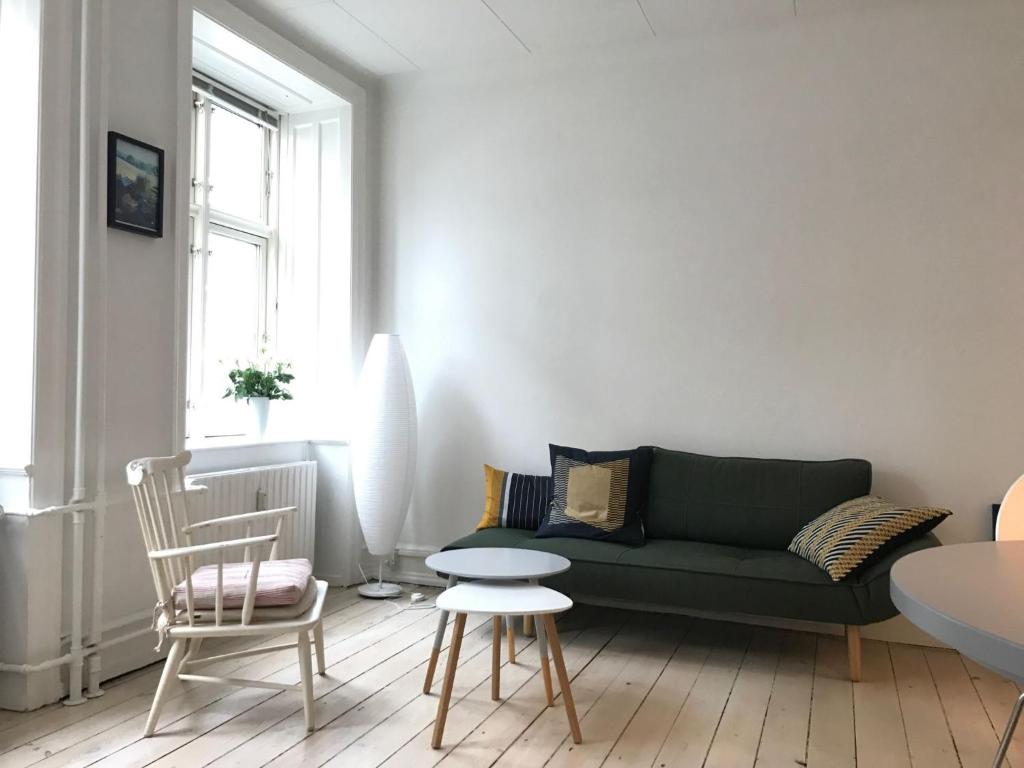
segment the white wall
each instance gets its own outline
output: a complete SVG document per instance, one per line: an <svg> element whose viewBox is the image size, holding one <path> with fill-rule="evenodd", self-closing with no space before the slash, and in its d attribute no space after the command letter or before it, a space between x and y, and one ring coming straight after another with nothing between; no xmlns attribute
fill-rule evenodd
<svg viewBox="0 0 1024 768"><path fill-rule="evenodd" d="M189 183L187 165L178 165L189 151L192 0L91 0L87 3L46 0L44 8L41 82L39 276L36 409L32 505L39 507L66 502L73 490L74 368L78 230L78 111L82 8L88 8L86 119L88 146L83 237L86 256L84 498L106 495L109 505L106 518L103 623L106 638L149 625L155 596L135 513L125 482L124 465L137 456L169 454L181 449L184 406L182 380L185 297L181 291L187 247L183 191ZM0 629L0 661L32 664L59 655L69 626L70 595L70 539L52 518L0 518L0 607L7 622ZM106 130L123 133L165 149L164 238L152 239L105 227ZM360 197L353 226L360 259L367 245L365 187L366 97L361 88L321 62L309 59L307 73L352 102L357 136L352 164ZM343 535L352 518L343 448L324 448L328 489L320 515L333 524L329 533ZM53 700L61 692L57 674L47 671L26 677L0 674L0 707L32 708ZM256 44L292 59L306 55L222 1L202 0L203 9L252 35ZM308 451L304 442L235 452L212 451L198 459L194 470L246 466ZM104 679L153 661L154 635L148 634L103 653ZM347 574L359 555L339 545L324 558L333 573ZM86 630L91 619L87 590ZM355 318L361 333L366 320ZM62 581L64 618L60 618Z"/></svg>
<svg viewBox="0 0 1024 768"><path fill-rule="evenodd" d="M481 513L483 462L521 471L545 471L549 441L603 450L650 444L717 454L804 458L865 457L874 463L876 491L909 502L949 506L957 514L937 531L947 542L987 537L990 507L1024 468L1023 354L1024 136L1022 4L1008 0L960 0L956 2L890 3L888 7L796 18L786 25L709 38L500 66L390 77L382 88L381 308L376 329L404 335L420 408L420 463L413 505L403 542L438 546L470 531Z"/></svg>
<svg viewBox="0 0 1024 768"><path fill-rule="evenodd" d="M191 22L187 3L158 0L96 0L89 4L43 3L40 169L38 372L35 408L36 422L32 504L38 507L64 502L72 492L71 453L74 418L66 398L75 383L74 348L64 323L75 314L77 231L77 175L78 115L69 98L78 88L81 7L88 7L88 72L86 128L89 146L83 185L86 203L82 241L86 252L85 383L85 448L84 499L109 491L110 507L106 524L105 622L110 629L151 611L154 595L139 588L152 583L138 527L124 482L124 466L131 457L173 452L175 412L175 285L178 256L183 247L176 236L178 113L187 108L189 60L179 57L178 31ZM4 580L4 602L13 604L19 584L27 583L46 597L47 611L21 601L10 619L18 631L0 642L0 659L35 662L60 654L59 597L62 577L68 595L71 569L61 569L61 560L70 558L69 536L61 540L59 523L40 518L9 518L0 524L20 550ZM165 149L164 238L155 240L105 228L106 132L110 128ZM53 672L27 677L25 691L4 685L3 705L29 709L53 698ZM114 657L107 670L125 671ZM69 601L65 601L64 632L68 625Z"/></svg>

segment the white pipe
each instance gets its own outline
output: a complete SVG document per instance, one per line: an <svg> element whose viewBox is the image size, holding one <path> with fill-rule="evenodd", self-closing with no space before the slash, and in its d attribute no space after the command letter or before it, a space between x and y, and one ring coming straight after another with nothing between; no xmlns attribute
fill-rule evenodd
<svg viewBox="0 0 1024 768"><path fill-rule="evenodd" d="M69 674L69 696L67 702L70 706L84 703L82 695L82 678L84 661L82 639L82 613L84 572L84 513L80 511L72 512L73 542L72 605L70 661Z"/></svg>
<svg viewBox="0 0 1024 768"><path fill-rule="evenodd" d="M61 656L33 664L21 664L0 662L0 672L31 673L48 670L71 662L75 656L69 652ZM153 633L152 627L147 626L137 630L112 638L103 641L97 645L91 645L82 649L82 656L91 658L103 650L124 642Z"/></svg>
<svg viewBox="0 0 1024 768"><path fill-rule="evenodd" d="M34 664L16 664L0 662L0 672L30 673L48 670L69 663L73 658L70 652L62 656L47 660ZM95 652L95 649L85 649L84 654L91 654Z"/></svg>
<svg viewBox="0 0 1024 768"><path fill-rule="evenodd" d="M121 502L132 503L130 498L120 499L115 497L112 501L104 495L97 494L95 502L78 502L70 504L58 505L42 508L29 508L7 509L0 508L0 516L33 518L47 515L66 514L76 511L94 511L102 507L104 511L111 503L115 504ZM205 494L208 490L207 486L187 484L185 490L185 494ZM172 496L177 497L182 491L172 490Z"/></svg>
<svg viewBox="0 0 1024 768"><path fill-rule="evenodd" d="M103 583L104 572L105 502L97 505L93 515L93 573L91 623L88 643L90 647L102 648ZM95 698L103 695L103 691L100 687L100 678L102 667L101 654L95 653L88 657L88 685L87 698Z"/></svg>
<svg viewBox="0 0 1024 768"><path fill-rule="evenodd" d="M108 648L114 645L145 635L152 634L154 630L150 626L146 626L137 630L112 638L103 641L93 648L90 649L91 652Z"/></svg>
<svg viewBox="0 0 1024 768"><path fill-rule="evenodd" d="M94 503L78 502L38 509L0 510L0 516L6 515L26 518L68 514L72 515L73 537L72 615L69 651L61 656L33 664L0 662L0 672L31 674L69 664L69 696L64 703L70 705L80 704L104 692L99 687L101 671L101 650L152 633L152 628L148 626L106 640L102 640L103 572L105 525L105 515L108 501L104 493L99 492ZM91 511L94 516L92 607L88 644L83 644L84 560L84 537L85 513ZM83 666L88 658L89 687L83 698L82 692ZM201 494L208 490L206 486L189 483L183 492Z"/></svg>
<svg viewBox="0 0 1024 768"><path fill-rule="evenodd" d="M5 510L3 514L9 517L38 517L55 514L66 514L77 511L88 511L94 509L97 504L81 502L64 505L57 505L39 509L27 509Z"/></svg>
<svg viewBox="0 0 1024 768"><path fill-rule="evenodd" d="M76 355L74 449L74 476L71 503L80 502L86 499L84 449L85 329L86 311L86 256L89 236L93 223L90 216L92 196L90 187L91 173L90 111L88 98L90 77L90 37L88 31L92 0L81 0L80 13L79 114L78 244Z"/></svg>
<svg viewBox="0 0 1024 768"><path fill-rule="evenodd" d="M101 650L152 632L149 626L106 640L102 640L102 600L103 548L105 525L106 499L99 499L95 504L82 503L5 513L12 516L31 517L59 514L72 515L73 536L72 613L69 651L61 656L33 664L0 662L0 671L27 674L69 665L69 696L65 703L71 705L84 703L86 699L102 695L103 691L99 688L101 671ZM83 642L84 566L84 537L85 513L92 510L94 516L93 567L93 582L92 609L88 644ZM88 659L89 686L84 698L82 694L83 667ZM187 490L204 491L201 486Z"/></svg>
<svg viewBox="0 0 1024 768"><path fill-rule="evenodd" d="M90 620L89 645L98 646L102 639L105 516L107 505L106 485L108 462L107 429L98 429L96 446L96 467L94 495L98 503L93 516L94 530L92 602ZM106 83L109 77L109 57L100 53L106 50L111 4L108 0L101 0L95 9L100 16L95 22L93 72L88 81L93 86L88 101L97 118L99 135L105 136L107 125ZM98 315L99 327L92 329L91 337L96 339L90 354L91 359L104 361L108 359L108 322L110 314L108 283L108 252L105 227L99 227L92 241L93 261L98 268L96 283L99 288L94 302L101 307ZM101 667L101 656L98 652L89 658L89 689L86 696L90 698L101 696L103 692L99 686ZM103 364L95 367L94 376L95 392L107 393L107 366ZM96 424L107 424L107 397L103 395L96 399ZM99 157L95 145L90 168L97 164ZM94 187L92 200L101 200Z"/></svg>

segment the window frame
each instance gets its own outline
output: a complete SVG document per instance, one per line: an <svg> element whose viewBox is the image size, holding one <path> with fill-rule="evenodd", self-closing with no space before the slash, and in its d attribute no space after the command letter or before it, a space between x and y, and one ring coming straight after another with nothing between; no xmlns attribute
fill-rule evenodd
<svg viewBox="0 0 1024 768"><path fill-rule="evenodd" d="M191 180L189 204L188 315L188 362L185 440L190 441L244 436L244 430L212 432L197 421L196 415L200 406L208 403L204 396L213 384L205 380L213 373L205 369L205 337L207 325L206 277L210 251L209 242L211 234L237 239L258 246L260 258L256 337L258 346L273 354L279 303L279 216L280 142L279 129L194 86L192 90ZM214 113L223 110L259 126L263 133L263 186L261 220L251 220L216 209L210 205L210 142Z"/></svg>

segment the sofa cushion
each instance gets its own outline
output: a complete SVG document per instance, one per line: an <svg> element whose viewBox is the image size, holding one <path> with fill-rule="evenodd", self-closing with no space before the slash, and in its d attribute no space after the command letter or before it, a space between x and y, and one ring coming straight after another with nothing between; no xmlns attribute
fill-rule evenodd
<svg viewBox="0 0 1024 768"><path fill-rule="evenodd" d="M717 457L655 448L650 475L650 495L645 521L646 536L651 539L682 539L762 549L785 550L794 536L805 524L843 501L870 493L871 465L865 460L807 461Z"/></svg>
<svg viewBox="0 0 1024 768"><path fill-rule="evenodd" d="M533 540L533 532L521 529L491 528L486 528L477 531L461 538L447 545L443 550L479 547L515 547L520 546L525 542Z"/></svg>
<svg viewBox="0 0 1024 768"><path fill-rule="evenodd" d="M444 550L480 547L515 547L558 554L574 562L578 561L611 564L615 564L623 553L636 548L617 543L565 537L534 538L530 532L516 529L483 529L453 542L444 548Z"/></svg>
<svg viewBox="0 0 1024 768"><path fill-rule="evenodd" d="M637 549L642 549L644 546L633 546L610 542L571 538L553 537L555 538L533 539L523 543L523 548L548 552L561 555L574 562L584 562L610 564L616 564L624 553Z"/></svg>
<svg viewBox="0 0 1024 768"><path fill-rule="evenodd" d="M789 582L811 584L830 584L831 580L822 570L800 557L784 550L758 550L701 542L670 540L649 540L646 547L623 555L618 562L624 565L685 571L759 579L772 579Z"/></svg>
<svg viewBox="0 0 1024 768"><path fill-rule="evenodd" d="M839 584L811 563L785 550L758 550L699 542L648 539L645 546L635 547L562 538L532 539L527 532L488 529L457 540L444 549L495 546L514 546L556 552L572 560L572 567L565 573L543 580L543 584L567 593L580 602L609 602L639 609L723 612L823 622L862 625L890 618L897 613L889 595L889 570L898 557L940 543L931 533L906 542ZM495 532L527 534L523 536L484 536Z"/></svg>

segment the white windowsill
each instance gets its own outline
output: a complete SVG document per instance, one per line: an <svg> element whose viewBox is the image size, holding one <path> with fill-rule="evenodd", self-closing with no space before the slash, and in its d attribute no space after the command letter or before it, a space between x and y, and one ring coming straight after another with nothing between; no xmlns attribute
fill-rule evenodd
<svg viewBox="0 0 1024 768"><path fill-rule="evenodd" d="M278 446L302 444L340 446L348 446L350 442L346 439L330 438L294 438L290 439L272 438L261 440L248 436L231 436L229 437L203 438L186 441L186 449L193 452L200 451L230 450L252 448L262 448Z"/></svg>
<svg viewBox="0 0 1024 768"><path fill-rule="evenodd" d="M290 439L275 437L260 441L250 436L238 436L233 438L221 438L216 440L190 441L186 447L192 452L192 460L189 466L188 474L201 474L283 464L294 462L324 459L329 462L334 461L330 451L322 452L322 446L348 446L348 441L339 439L314 439L310 438Z"/></svg>

